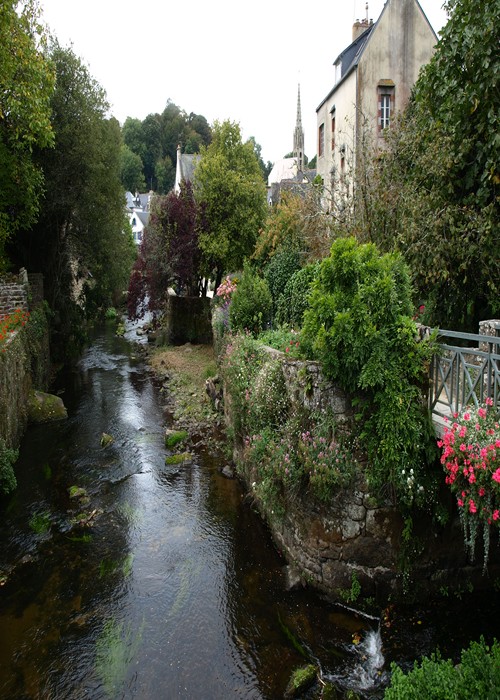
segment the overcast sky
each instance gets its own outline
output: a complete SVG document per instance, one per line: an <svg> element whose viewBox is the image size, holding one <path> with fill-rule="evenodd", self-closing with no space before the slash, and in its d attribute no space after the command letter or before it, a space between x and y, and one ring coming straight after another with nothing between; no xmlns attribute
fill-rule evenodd
<svg viewBox="0 0 500 700"><path fill-rule="evenodd" d="M252 135L261 146L264 160L273 162L292 150L298 87L300 83L306 155L310 158L315 155L316 108L333 86L333 60L351 42L353 21L366 16L366 0L311 0L304 2L277 0L254 0L250 3L238 3L233 0L150 0L146 2L127 0L40 0L45 21L63 46L72 43L76 54L89 66L91 73L106 91L114 114L122 124L127 116L142 118L153 112L162 112L169 98L183 110L203 115L209 121L230 119L240 124L244 140ZM441 0L419 0L436 34L447 21ZM384 0L369 0L369 17L376 21L384 5Z"/></svg>

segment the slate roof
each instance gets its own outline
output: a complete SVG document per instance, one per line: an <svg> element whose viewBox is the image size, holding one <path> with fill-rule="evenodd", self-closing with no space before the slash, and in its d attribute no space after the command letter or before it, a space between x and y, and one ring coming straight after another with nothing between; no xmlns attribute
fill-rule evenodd
<svg viewBox="0 0 500 700"><path fill-rule="evenodd" d="M324 103L328 100L341 83L351 72L357 66L362 53L368 41L373 30L378 22L372 24L343 51L338 56L334 61L334 65L341 64L341 73L340 80L338 80L325 98L321 102L317 109L318 111Z"/></svg>
<svg viewBox="0 0 500 700"><path fill-rule="evenodd" d="M334 66L341 60L341 77L339 83L343 80L358 63L363 50L375 25L376 24L371 24L366 30L343 51L339 55L334 62Z"/></svg>
<svg viewBox="0 0 500 700"><path fill-rule="evenodd" d="M135 216L141 221L144 226L147 226L149 220L149 216L150 216L149 212L140 211L136 211L138 212L135 212Z"/></svg>
<svg viewBox="0 0 500 700"><path fill-rule="evenodd" d="M198 162L200 158L200 154L181 154L180 158L181 180L188 182L192 182L194 173L195 167Z"/></svg>

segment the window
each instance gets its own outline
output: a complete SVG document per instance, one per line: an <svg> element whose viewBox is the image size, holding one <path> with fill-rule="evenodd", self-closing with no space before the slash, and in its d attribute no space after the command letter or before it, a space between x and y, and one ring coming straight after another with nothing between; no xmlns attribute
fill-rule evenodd
<svg viewBox="0 0 500 700"><path fill-rule="evenodd" d="M391 111L391 96L388 94L382 94L380 101L381 106L380 109L380 124L381 130L390 127Z"/></svg>
<svg viewBox="0 0 500 700"><path fill-rule="evenodd" d="M377 93L378 91L378 130L381 134L386 129L390 127L392 117L394 110L394 101L395 89L393 81L389 80L383 80L379 82Z"/></svg>
<svg viewBox="0 0 500 700"><path fill-rule="evenodd" d="M319 125L318 142L318 157L320 157L324 156L325 137L324 128L324 124Z"/></svg>
<svg viewBox="0 0 500 700"><path fill-rule="evenodd" d="M336 132L335 134L336 122L336 112L334 107L331 112L331 150L334 151L335 147L335 140Z"/></svg>

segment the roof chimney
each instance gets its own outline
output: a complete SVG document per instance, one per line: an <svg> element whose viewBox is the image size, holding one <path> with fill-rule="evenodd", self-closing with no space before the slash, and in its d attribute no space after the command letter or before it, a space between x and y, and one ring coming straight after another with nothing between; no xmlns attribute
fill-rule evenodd
<svg viewBox="0 0 500 700"><path fill-rule="evenodd" d="M362 34L373 24L373 20L369 20L368 6L368 2L366 2L366 17L361 20L357 19L353 26L352 37L353 42Z"/></svg>

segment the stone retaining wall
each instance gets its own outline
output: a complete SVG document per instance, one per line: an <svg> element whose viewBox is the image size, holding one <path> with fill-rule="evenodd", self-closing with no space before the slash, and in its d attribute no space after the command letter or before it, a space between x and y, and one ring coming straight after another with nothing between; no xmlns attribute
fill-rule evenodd
<svg viewBox="0 0 500 700"><path fill-rule="evenodd" d="M0 355L0 437L4 439L8 447L17 447L25 430L27 422L27 404L30 391L34 385L36 389L46 389L48 383L50 366L48 332L44 312L41 307L32 317L32 323L37 324L28 332L26 327L17 330L2 344ZM31 290L26 271L21 269L19 276L5 276L0 279L0 315L9 314L18 309L28 310L29 306L34 309L43 298L43 279L41 275L34 275L34 295ZM33 318L40 314L38 319Z"/></svg>
<svg viewBox="0 0 500 700"><path fill-rule="evenodd" d="M28 300L29 286L28 281L28 277L24 268L19 275L14 276L12 275L0 277L0 316L8 315L18 309L24 310L28 310L29 305Z"/></svg>
<svg viewBox="0 0 500 700"><path fill-rule="evenodd" d="M279 519L258 500L253 488L257 482L258 476L245 461L245 451L242 445L235 448L235 459L241 466L247 486L262 514L268 522L274 538L290 563L295 565L305 580L333 600L340 601L351 587L354 573L360 583L363 597L372 596L383 604L392 598L408 596L408 589L421 599L445 586L459 588L469 581L477 588L489 587L492 580L500 574L499 548L492 543L488 578L482 575L482 563L480 553L476 566L469 565L466 558L461 527L457 517L445 527L438 526L426 513L412 514L412 530L406 538L403 533L405 522L399 511L388 503L379 503L369 492L361 470L353 488L340 490L327 507L303 495L287 502L284 517ZM352 411L348 396L337 386L323 379L319 363L292 360L286 355L268 347L267 352L280 359L290 401L301 404L311 411L322 411L328 408L334 412L338 425L348 428L352 421ZM226 421L231 424L231 401L225 401ZM451 496L447 491L443 497L448 498L451 512Z"/></svg>

